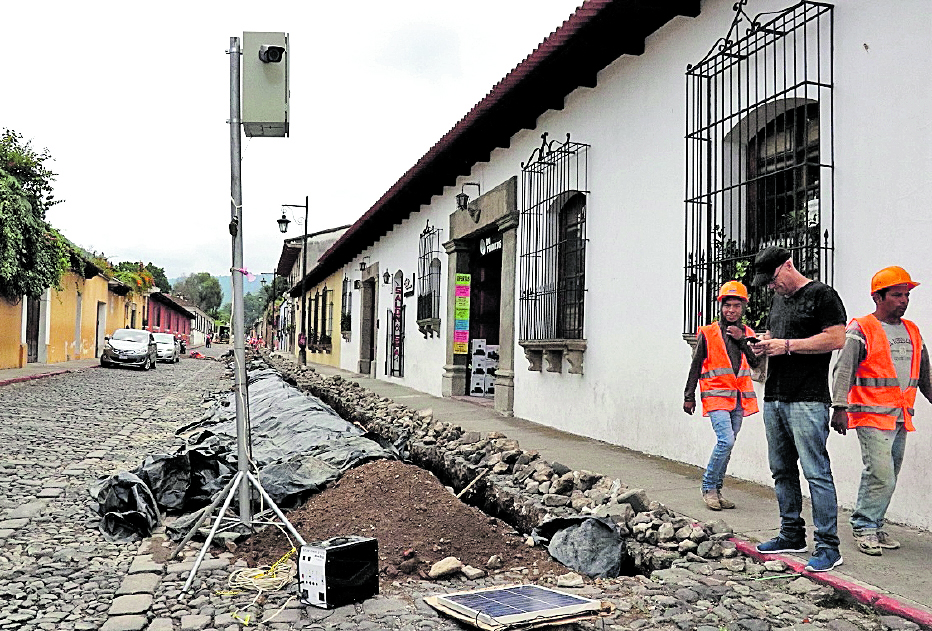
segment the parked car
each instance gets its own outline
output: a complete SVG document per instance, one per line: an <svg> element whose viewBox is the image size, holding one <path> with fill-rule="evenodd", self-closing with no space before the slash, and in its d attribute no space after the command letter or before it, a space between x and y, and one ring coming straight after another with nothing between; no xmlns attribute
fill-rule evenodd
<svg viewBox="0 0 932 631"><path fill-rule="evenodd" d="M101 366L108 367L119 365L139 367L144 370L155 369L157 358L157 347L153 334L147 331L135 329L118 329L110 336L105 337L105 344L100 358Z"/></svg>
<svg viewBox="0 0 932 631"><path fill-rule="evenodd" d="M178 338L171 334L165 333L153 333L157 347L157 360L172 363L176 363L180 361L180 357L182 353L181 344Z"/></svg>

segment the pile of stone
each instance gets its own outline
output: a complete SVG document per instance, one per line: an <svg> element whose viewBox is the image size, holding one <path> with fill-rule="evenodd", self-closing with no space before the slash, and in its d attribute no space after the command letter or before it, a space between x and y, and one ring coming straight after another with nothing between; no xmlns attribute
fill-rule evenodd
<svg viewBox="0 0 932 631"><path fill-rule="evenodd" d="M434 420L431 410L414 410L368 391L357 383L338 376L324 377L309 367L297 366L291 357L263 352L263 359L280 372L286 381L326 402L345 419L379 435L402 450L406 459L436 475L472 504L527 534L551 518L581 516L609 517L617 525L625 539L626 566L633 572L647 572L669 567L680 558L695 561L718 561L738 571L745 562L729 539L733 531L722 520L700 523L677 515L658 502L650 500L643 489L629 488L624 482L589 471L575 471L557 462L547 462L535 451L522 449L517 441L497 432L479 433L452 424Z"/></svg>

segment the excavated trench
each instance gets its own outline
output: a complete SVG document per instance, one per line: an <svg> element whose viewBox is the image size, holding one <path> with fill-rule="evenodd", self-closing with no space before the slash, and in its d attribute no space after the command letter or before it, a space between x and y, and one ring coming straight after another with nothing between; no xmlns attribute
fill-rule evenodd
<svg viewBox="0 0 932 631"><path fill-rule="evenodd" d="M324 377L309 369L300 370L287 359L265 354L262 358L288 383L330 405L340 417L361 427L381 443L396 446L404 460L430 472L458 494L467 489L461 500L523 533L539 533L545 543L558 533L562 540L572 531L577 539L565 543L571 547L604 546L588 553L590 557L605 556L605 545L617 545L610 553L620 560L617 575L649 575L654 570L668 568L683 556L699 560L716 560L739 557L733 543L728 540L731 532L723 522L702 525L675 514L656 502L650 502L642 489L628 489L623 483L590 472L569 470L559 465L541 460L536 452L522 450L517 442L498 433L483 435L432 419L429 412L419 412L380 397L339 376ZM588 573L568 563L551 549L551 555L571 568ZM540 483L548 486L546 493L540 493Z"/></svg>

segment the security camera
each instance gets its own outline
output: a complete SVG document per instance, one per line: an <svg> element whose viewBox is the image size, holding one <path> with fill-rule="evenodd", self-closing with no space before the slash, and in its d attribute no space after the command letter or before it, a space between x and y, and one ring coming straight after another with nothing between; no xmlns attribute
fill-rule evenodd
<svg viewBox="0 0 932 631"><path fill-rule="evenodd" d="M260 60L265 63L278 63L282 61L283 56L285 53L285 49L283 46L275 45L268 45L264 44L260 46L258 55Z"/></svg>

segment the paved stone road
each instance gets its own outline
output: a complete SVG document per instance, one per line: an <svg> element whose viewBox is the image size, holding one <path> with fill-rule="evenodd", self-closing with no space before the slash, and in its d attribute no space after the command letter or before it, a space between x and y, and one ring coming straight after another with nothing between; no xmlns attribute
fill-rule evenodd
<svg viewBox="0 0 932 631"><path fill-rule="evenodd" d="M198 631L252 629L297 629L441 631L465 629L427 606L421 598L432 594L520 582L533 570L513 567L474 582L461 577L441 582L412 581L393 585L387 594L330 611L300 605L291 589L266 594L261 604L249 607L253 594L224 595L230 570L228 554L210 557L201 565L189 594L180 594L198 547L191 546L179 562L159 562L171 548L160 534L138 544L109 544L97 530L98 517L89 510L88 485L99 476L135 468L146 455L172 449L181 443L172 433L177 427L200 417L209 395L230 386L224 365L216 361L186 359L177 365L162 365L154 372L94 369L0 388L0 499L0 630ZM563 589L612 603L615 613L595 622L578 624L577 629L643 629L717 631L769 631L773 629L851 631L918 629L914 623L843 603L832 589L788 573L780 561L758 564L731 549L720 562L689 562L649 577L626 577Z"/></svg>

